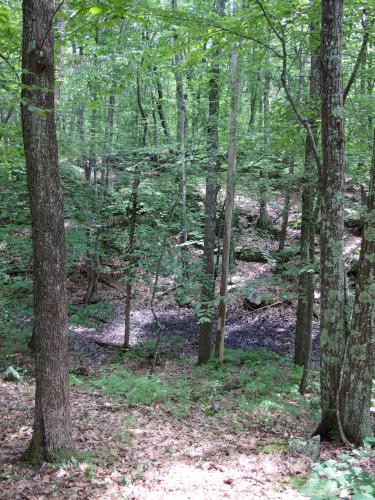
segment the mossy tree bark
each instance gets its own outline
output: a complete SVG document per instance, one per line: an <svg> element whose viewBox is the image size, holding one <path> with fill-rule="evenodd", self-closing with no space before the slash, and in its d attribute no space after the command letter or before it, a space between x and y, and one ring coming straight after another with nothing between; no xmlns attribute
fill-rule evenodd
<svg viewBox="0 0 375 500"><path fill-rule="evenodd" d="M321 422L317 432L324 439L340 438L336 413L336 397L339 386L340 372L344 356L345 334L345 303L343 245L344 211L344 125L343 102L342 59L343 16L343 0L323 0L322 5L321 38L321 102L323 170L322 175L321 240L321 336L320 340L321 358Z"/></svg>
<svg viewBox="0 0 375 500"><path fill-rule="evenodd" d="M34 325L33 332L35 343L36 368L35 416L32 440L24 457L32 462L51 461L71 455L73 447L71 428L68 378L67 325L65 273L66 252L65 248L63 208L58 162L54 105L54 48L53 19L55 11L55 2L51 0L23 0L22 91L21 112L32 226L34 270Z"/></svg>
<svg viewBox="0 0 375 500"><path fill-rule="evenodd" d="M366 215L359 262L358 277L351 330L347 340L347 354L344 365L343 378L340 387L339 401L341 422L344 434L348 440L356 445L362 445L364 438L373 436L370 418L371 394L375 360L375 129L374 132L372 165Z"/></svg>

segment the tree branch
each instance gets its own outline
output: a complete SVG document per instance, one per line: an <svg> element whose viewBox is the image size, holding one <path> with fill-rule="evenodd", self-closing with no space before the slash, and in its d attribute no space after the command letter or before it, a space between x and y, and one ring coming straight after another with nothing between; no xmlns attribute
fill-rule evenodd
<svg viewBox="0 0 375 500"><path fill-rule="evenodd" d="M343 98L344 104L352 86L356 78L363 56L366 50L368 44L370 33L370 29L374 23L373 19L370 25L364 25L365 32L364 33L362 42L356 61L351 74L344 91Z"/></svg>
<svg viewBox="0 0 375 500"><path fill-rule="evenodd" d="M2 59L12 70L16 76L19 81L20 79L20 77L16 69L10 61L9 58L8 58L1 53L0 54L0 59Z"/></svg>

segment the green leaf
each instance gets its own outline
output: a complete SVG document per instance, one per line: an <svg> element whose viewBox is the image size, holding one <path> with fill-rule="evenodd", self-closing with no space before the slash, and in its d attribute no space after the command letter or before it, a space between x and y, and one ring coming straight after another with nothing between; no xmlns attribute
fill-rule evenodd
<svg viewBox="0 0 375 500"><path fill-rule="evenodd" d="M94 15L98 15L98 14L102 13L103 10L102 7L98 6L94 6L89 9L89 12Z"/></svg>

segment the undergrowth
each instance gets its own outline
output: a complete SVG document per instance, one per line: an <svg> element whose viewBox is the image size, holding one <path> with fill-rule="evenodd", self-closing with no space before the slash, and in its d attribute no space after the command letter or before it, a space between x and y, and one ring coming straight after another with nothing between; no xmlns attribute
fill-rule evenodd
<svg viewBox="0 0 375 500"><path fill-rule="evenodd" d="M80 386L85 390L98 390L116 402L125 402L131 406L140 404L145 405L163 404L175 417L182 417L190 412L193 407L200 408L207 417L220 413L229 413L234 411L248 416L250 414L258 421L271 423L281 413L287 413L290 419L296 419L302 411L315 419L314 405L310 405L310 400L301 397L298 392L298 387L301 371L284 358L266 351L254 351L228 350L225 363L221 366L214 359L204 366L194 366L189 372L174 370L170 374L167 368L153 375L133 373L129 364L133 363L134 368L139 367L144 351L133 350L126 355L127 359L126 367L120 362L107 366L100 371L99 377L84 378L71 375L71 384ZM313 377L312 384L313 393L317 392L317 382Z"/></svg>

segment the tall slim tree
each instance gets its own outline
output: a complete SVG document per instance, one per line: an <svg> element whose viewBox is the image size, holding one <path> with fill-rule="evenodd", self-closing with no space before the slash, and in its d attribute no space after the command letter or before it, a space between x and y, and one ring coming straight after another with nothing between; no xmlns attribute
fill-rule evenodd
<svg viewBox="0 0 375 500"><path fill-rule="evenodd" d="M201 301L203 318L200 325L199 342L198 362L202 363L207 362L210 356L213 303L215 296L214 256L215 248L216 211L217 203L219 164L219 114L220 92L220 66L218 61L219 53L217 49L212 57L210 72L208 97L209 101L208 124L207 130L208 140L207 150L208 154L206 181L204 232L203 267L204 273L202 283L202 297ZM225 0L217 0L216 8L217 12L220 16L224 16Z"/></svg>
<svg viewBox="0 0 375 500"><path fill-rule="evenodd" d="M30 461L52 461L72 453L73 446L71 428L68 377L67 322L66 305L64 218L58 162L54 105L54 44L53 19L55 12L55 2L51 0L23 0L22 88L21 105L21 112L32 226L34 271L34 323L33 332L35 344L36 364L35 416L32 440L25 454Z"/></svg>
<svg viewBox="0 0 375 500"><path fill-rule="evenodd" d="M298 280L298 296L295 351L295 363L304 366L304 371L300 386L301 394L306 388L310 359L312 335L314 287L314 273L313 268L315 253L314 243L316 222L314 216L314 201L316 197L316 189L317 171L313 144L309 134L306 134L303 182L301 201L302 216L301 225L300 253L301 257L300 263L301 269ZM317 143L317 119L319 115L318 101L319 97L319 82L320 78L319 65L319 34L317 24L314 20L314 11L310 25L310 81L309 96L310 100L309 119L309 126Z"/></svg>
<svg viewBox="0 0 375 500"><path fill-rule="evenodd" d="M343 362L345 341L345 299L343 245L344 211L344 123L343 96L342 57L343 22L343 0L322 0L321 36L321 109L322 131L322 161L321 250L321 335L320 339L321 359L321 421L318 431L322 439L340 438L337 418L337 392L339 387L340 371Z"/></svg>
<svg viewBox="0 0 375 500"><path fill-rule="evenodd" d="M216 352L220 362L223 362L224 356L224 337L226 310L226 298L229 273L230 253L232 226L235 189L235 179L237 156L237 120L239 96L238 57L238 48L234 46L231 53L231 77L230 100L229 132L228 137L228 165L224 224L222 258L222 268L220 286L220 300L218 312L218 322L216 340ZM234 15L236 8L236 0L232 0L231 8Z"/></svg>

